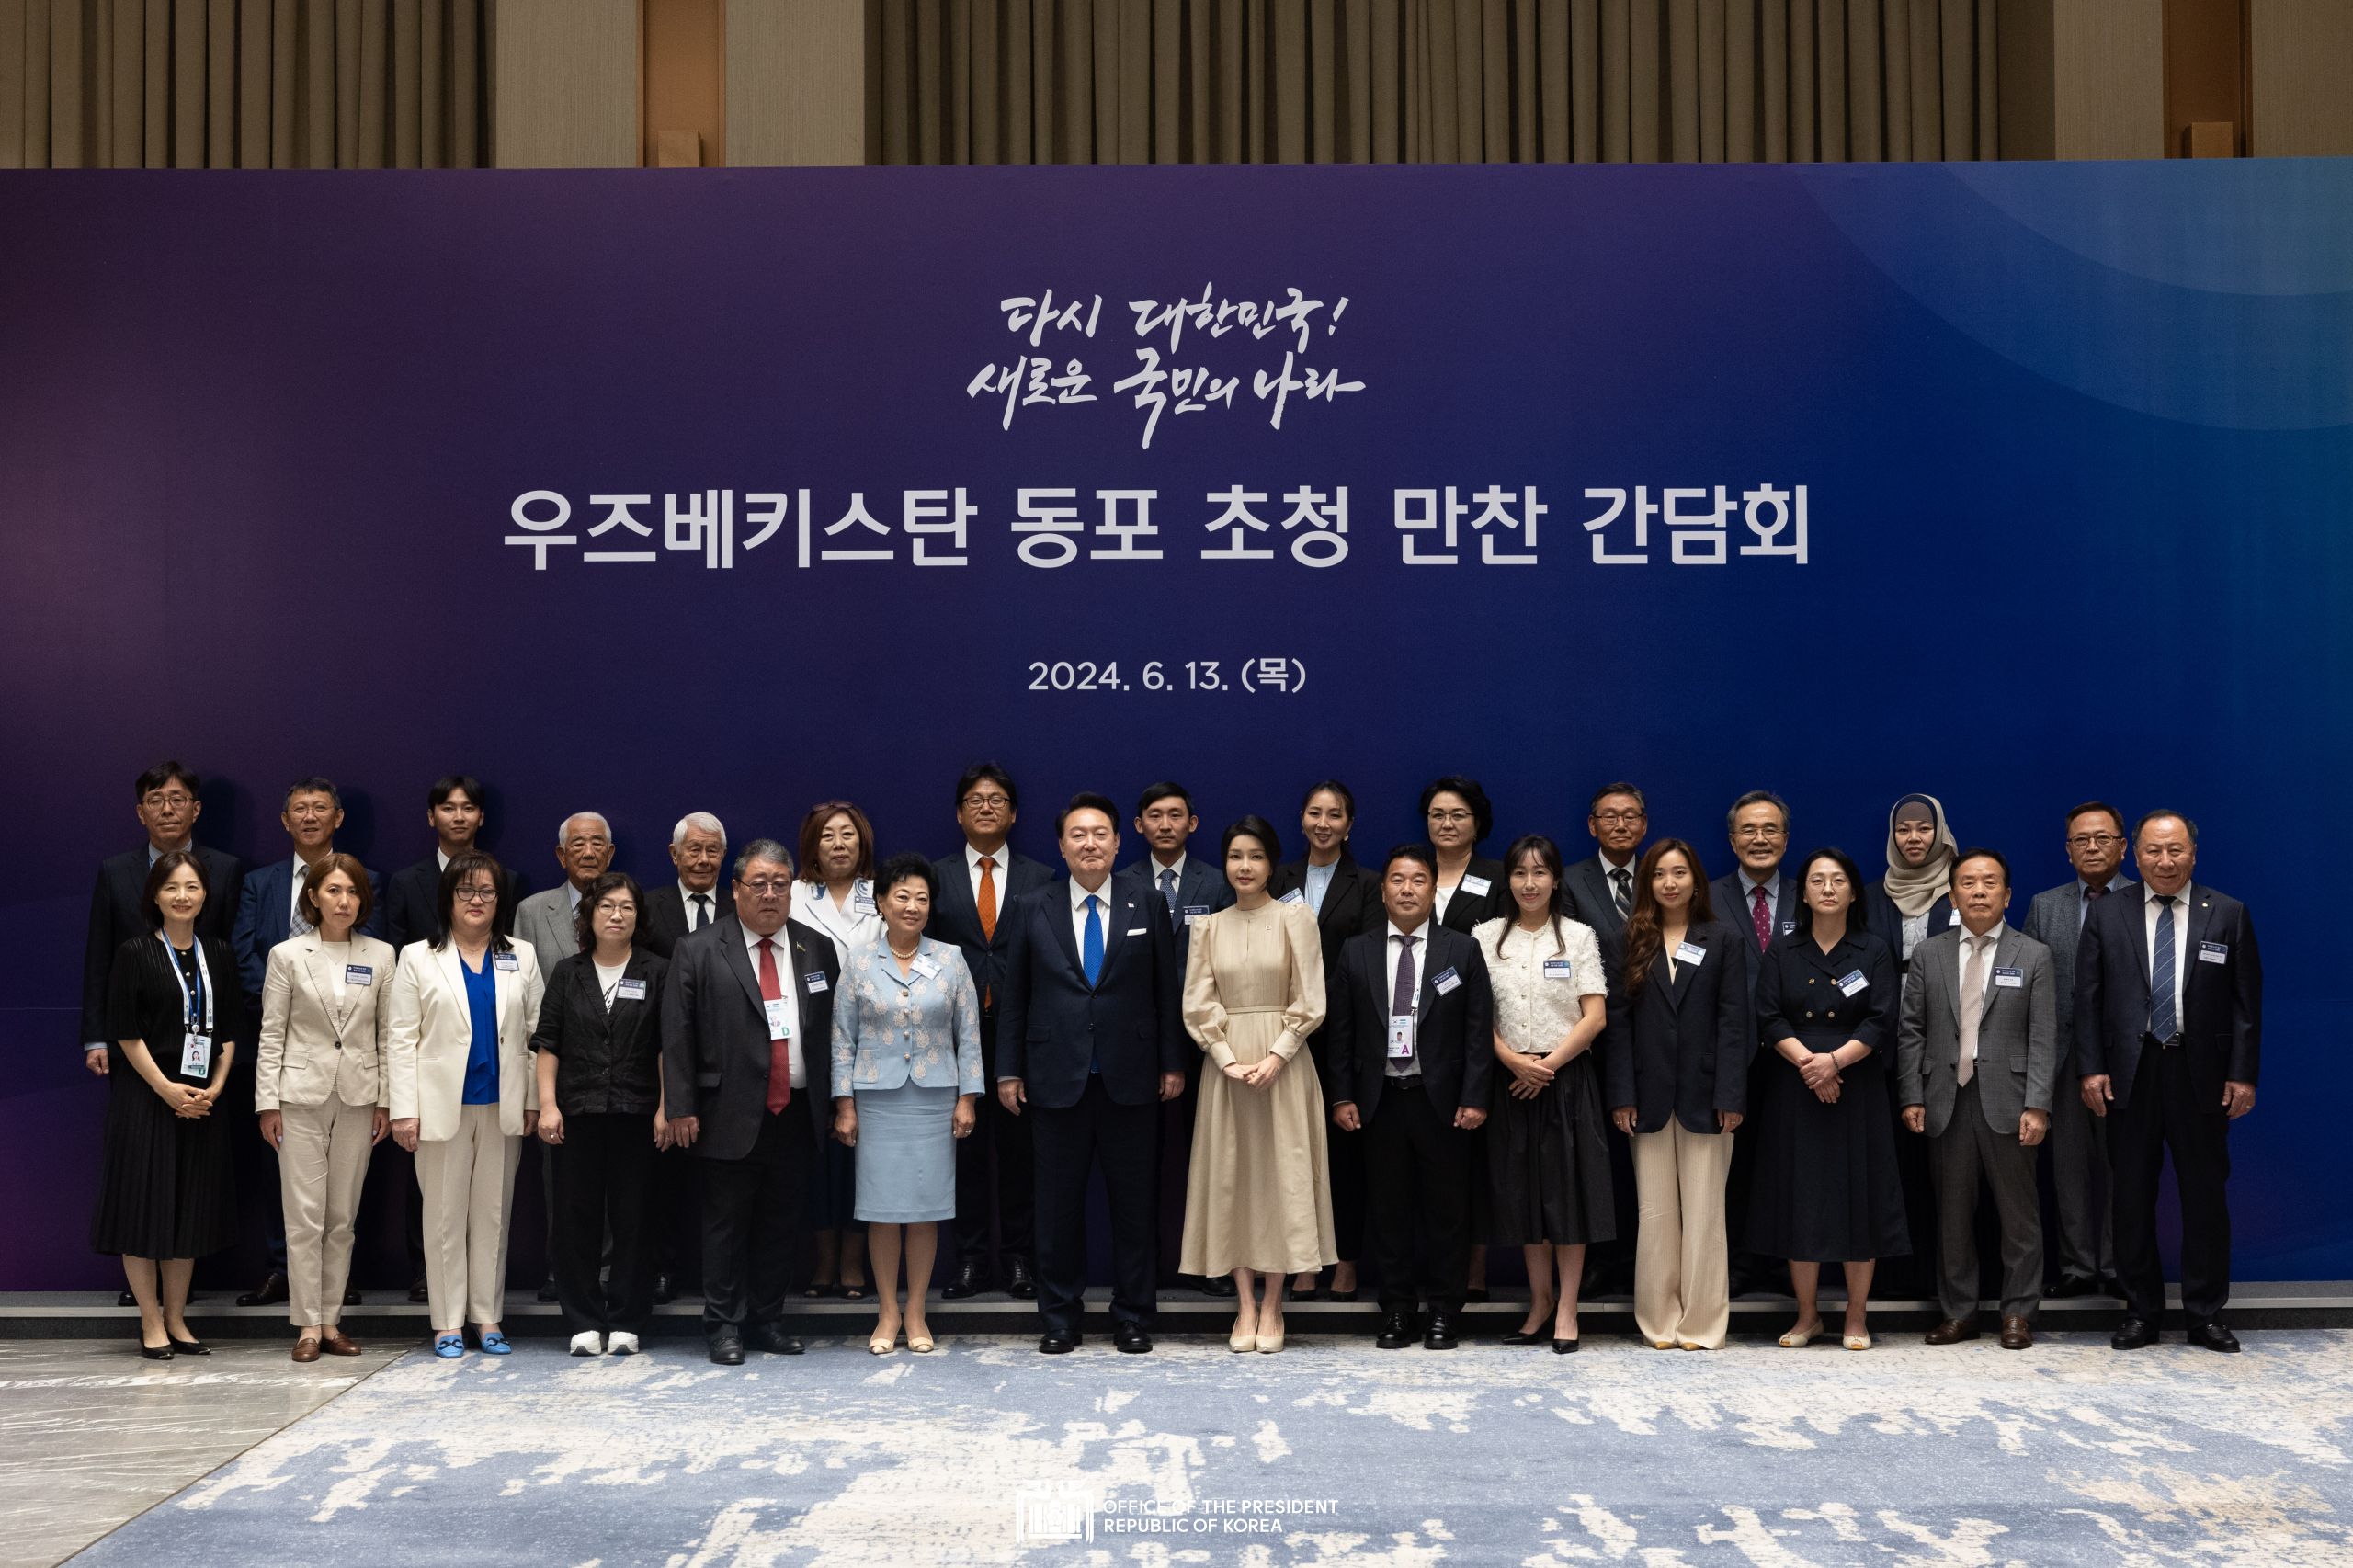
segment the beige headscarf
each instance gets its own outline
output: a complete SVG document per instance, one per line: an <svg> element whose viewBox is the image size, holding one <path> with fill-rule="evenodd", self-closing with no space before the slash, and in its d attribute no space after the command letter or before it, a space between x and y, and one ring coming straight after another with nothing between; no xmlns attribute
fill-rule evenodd
<svg viewBox="0 0 2353 1568"><path fill-rule="evenodd" d="M1938 897L1948 893L1958 847L1939 801L1923 794L1907 794L1891 809L1885 852L1888 870L1882 885L1888 896L1904 918L1917 918L1927 915ZM1908 867L1899 853L1893 830L1896 821L1907 807L1924 807L1933 814L1935 835L1929 854L1918 868Z"/></svg>

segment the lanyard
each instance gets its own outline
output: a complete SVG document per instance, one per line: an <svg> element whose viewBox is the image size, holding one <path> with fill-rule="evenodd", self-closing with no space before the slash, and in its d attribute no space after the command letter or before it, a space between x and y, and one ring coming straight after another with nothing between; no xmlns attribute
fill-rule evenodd
<svg viewBox="0 0 2353 1568"><path fill-rule="evenodd" d="M190 996L185 975L176 960L176 950L172 948L167 937L159 932L158 939L166 949L167 963L183 999L183 1014L188 1032L210 1036L212 1032L214 995L201 937L195 938L192 946L199 975L199 989L203 1003L200 1030L196 1001Z"/></svg>

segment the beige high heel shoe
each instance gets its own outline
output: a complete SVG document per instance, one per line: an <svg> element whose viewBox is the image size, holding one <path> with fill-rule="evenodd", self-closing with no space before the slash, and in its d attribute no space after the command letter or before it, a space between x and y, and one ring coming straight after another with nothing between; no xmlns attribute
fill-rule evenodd
<svg viewBox="0 0 2353 1568"><path fill-rule="evenodd" d="M1282 1350L1285 1339L1285 1333L1279 1331L1272 1334L1260 1333L1255 1336L1255 1349L1260 1353L1278 1353Z"/></svg>
<svg viewBox="0 0 2353 1568"><path fill-rule="evenodd" d="M1823 1324L1818 1318L1812 1327L1806 1329L1793 1328L1781 1335L1779 1341L1780 1346L1786 1348L1801 1348L1809 1346L1824 1332Z"/></svg>

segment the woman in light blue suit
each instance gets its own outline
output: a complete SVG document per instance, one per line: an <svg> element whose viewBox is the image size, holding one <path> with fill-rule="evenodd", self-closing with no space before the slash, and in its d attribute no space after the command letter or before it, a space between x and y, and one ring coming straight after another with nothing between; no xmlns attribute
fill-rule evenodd
<svg viewBox="0 0 2353 1568"><path fill-rule="evenodd" d="M892 1350L903 1324L896 1287L904 1237L907 1280L904 1326L910 1349L928 1353L935 1346L925 1319L925 1301L937 1252L938 1222L955 1214L955 1140L970 1135L983 1083L978 993L958 947L923 937L936 889L934 870L920 855L903 854L884 862L873 887L883 926L881 939L846 954L833 1010L832 1078L836 1139L858 1151L856 1218L868 1223L870 1256L881 1312L868 1349L878 1356Z"/></svg>

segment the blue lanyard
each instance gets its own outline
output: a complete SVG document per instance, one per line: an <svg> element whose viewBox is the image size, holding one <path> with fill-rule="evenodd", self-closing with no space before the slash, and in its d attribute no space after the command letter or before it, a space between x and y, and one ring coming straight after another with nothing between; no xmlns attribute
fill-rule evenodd
<svg viewBox="0 0 2353 1568"><path fill-rule="evenodd" d="M183 998L183 1013L188 1032L211 1036L213 1021L213 990L200 937L195 938L192 945L199 977L197 997L192 997L174 949L165 936L159 931L156 936L167 952L167 964ZM199 996L202 1004L200 1028L198 1006Z"/></svg>

